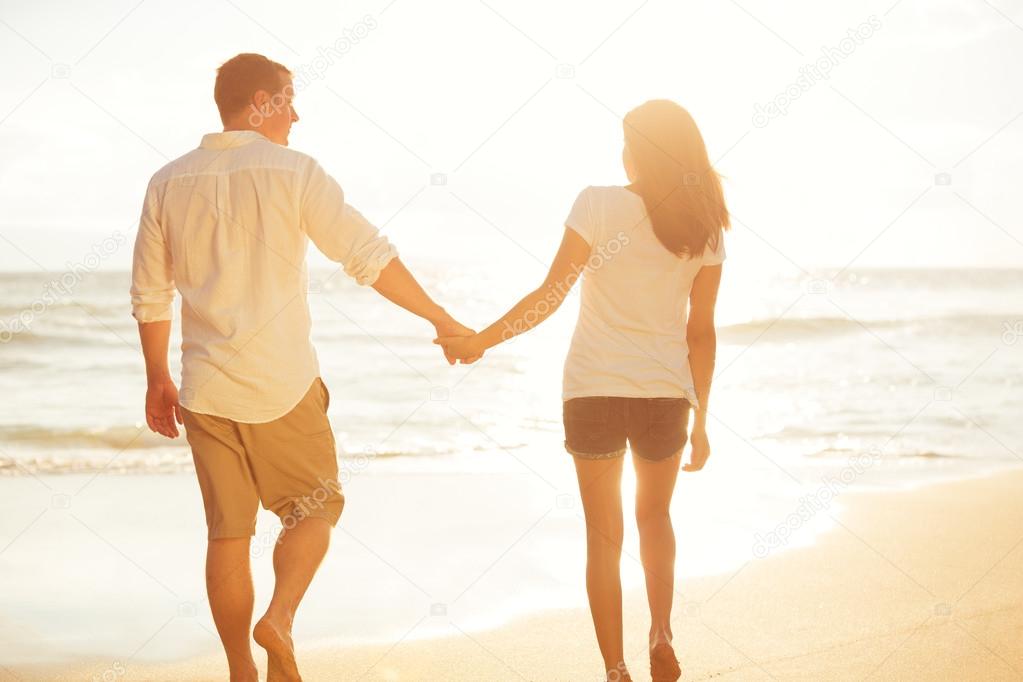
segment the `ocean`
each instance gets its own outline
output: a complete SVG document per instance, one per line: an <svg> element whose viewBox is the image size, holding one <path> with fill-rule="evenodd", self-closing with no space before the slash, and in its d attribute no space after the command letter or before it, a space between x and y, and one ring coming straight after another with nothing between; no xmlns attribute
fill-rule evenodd
<svg viewBox="0 0 1023 682"><path fill-rule="evenodd" d="M752 444L778 466L794 473L828 466L865 453L873 458L871 481L897 483L1018 463L1023 446L1023 421L1019 420L1023 358L1023 270L850 270L784 275L742 276L726 269L718 307L718 356L710 420ZM431 342L432 328L329 269L312 271L310 301L322 374L333 395L330 412L342 457L362 462L396 460L404 466L477 469L492 458L523 451L542 457L560 457L560 371L577 308L577 294L542 328L495 349L476 365L449 368ZM0 475L115 472L126 474L190 471L191 457L183 438L171 442L147 431L143 420L144 372L134 321L130 315L127 272L86 272L60 283L58 274L0 273L0 392L7 397L0 418ZM424 285L468 324L484 326L535 283L500 281L483 269L478 272L423 272ZM172 341L172 372L178 371L177 330Z"/></svg>

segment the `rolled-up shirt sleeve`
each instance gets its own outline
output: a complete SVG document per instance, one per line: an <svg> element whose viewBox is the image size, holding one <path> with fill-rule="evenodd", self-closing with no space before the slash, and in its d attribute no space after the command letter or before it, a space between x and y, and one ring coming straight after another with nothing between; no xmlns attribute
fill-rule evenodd
<svg viewBox="0 0 1023 682"><path fill-rule="evenodd" d="M149 184L144 202L134 249L131 289L132 315L137 321L145 323L169 320L174 316L172 306L175 290L171 252L159 221L159 199L152 183Z"/></svg>
<svg viewBox="0 0 1023 682"><path fill-rule="evenodd" d="M345 203L344 192L340 186L317 162L312 162L302 190L301 216L302 228L313 242L328 258L343 265L344 271L361 285L372 285L389 262L398 255L397 250L378 229L355 209Z"/></svg>

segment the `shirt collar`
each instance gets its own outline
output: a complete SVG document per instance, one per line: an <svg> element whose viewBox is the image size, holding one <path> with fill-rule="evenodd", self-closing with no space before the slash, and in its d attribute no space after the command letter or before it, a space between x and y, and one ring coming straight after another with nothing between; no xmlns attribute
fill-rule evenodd
<svg viewBox="0 0 1023 682"><path fill-rule="evenodd" d="M259 140L268 141L268 138L256 131L250 130L233 130L216 133L211 133L203 136L200 144L200 148L207 149L225 149L237 147Z"/></svg>

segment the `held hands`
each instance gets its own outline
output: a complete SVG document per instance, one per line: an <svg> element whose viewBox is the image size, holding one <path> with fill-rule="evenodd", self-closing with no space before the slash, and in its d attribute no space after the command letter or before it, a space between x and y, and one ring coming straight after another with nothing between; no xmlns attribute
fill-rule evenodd
<svg viewBox="0 0 1023 682"><path fill-rule="evenodd" d="M467 352L470 339L476 338L476 332L448 316L446 320L434 323L437 338L434 339L434 343L441 346L446 359L451 366L459 360L464 364L470 364L481 358L483 354L483 349L471 353Z"/></svg>
<svg viewBox="0 0 1023 682"><path fill-rule="evenodd" d="M145 410L146 420L150 430L169 438L176 438L179 434L177 424L183 424L181 408L178 401L178 391L172 379L168 378L155 381L148 385L145 404Z"/></svg>
<svg viewBox="0 0 1023 682"><path fill-rule="evenodd" d="M465 364L470 364L482 357L484 351L479 342L479 335L474 333L469 336L440 336L433 341L442 347L446 358L453 364L455 359Z"/></svg>

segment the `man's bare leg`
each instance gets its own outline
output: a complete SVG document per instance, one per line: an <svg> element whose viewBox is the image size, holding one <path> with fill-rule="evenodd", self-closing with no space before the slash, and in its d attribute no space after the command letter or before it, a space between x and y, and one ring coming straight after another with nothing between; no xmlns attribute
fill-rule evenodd
<svg viewBox="0 0 1023 682"><path fill-rule="evenodd" d="M235 538L209 540L206 562L206 583L211 612L227 656L231 682L258 682L258 673L252 654L249 632L252 618L254 596L249 560L250 538Z"/></svg>
<svg viewBox="0 0 1023 682"><path fill-rule="evenodd" d="M330 523L322 518L308 517L296 523L291 529L282 530L275 548L273 557L275 580L274 594L265 614L257 623L253 631L256 642L266 650L268 655L268 682L296 682L301 679L298 672L291 633L295 614L300 603L328 548L331 528Z"/></svg>

